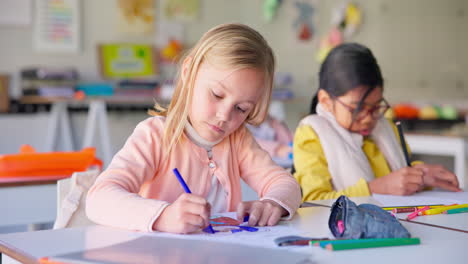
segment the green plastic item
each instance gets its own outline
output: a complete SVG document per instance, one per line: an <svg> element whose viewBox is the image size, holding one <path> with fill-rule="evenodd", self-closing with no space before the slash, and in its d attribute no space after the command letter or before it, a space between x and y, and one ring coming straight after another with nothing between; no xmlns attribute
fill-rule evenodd
<svg viewBox="0 0 468 264"><path fill-rule="evenodd" d="M441 119L450 120L456 120L458 117L458 113L456 108L452 106L442 106L440 110L440 117Z"/></svg>

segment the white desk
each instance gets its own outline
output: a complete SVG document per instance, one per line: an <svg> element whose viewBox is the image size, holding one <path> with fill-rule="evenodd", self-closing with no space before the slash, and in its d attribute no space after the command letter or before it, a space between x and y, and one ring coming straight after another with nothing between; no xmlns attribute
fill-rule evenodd
<svg viewBox="0 0 468 264"><path fill-rule="evenodd" d="M284 254L288 254L288 250L297 250L310 254L313 263L395 263L395 261L403 261L407 263L419 263L423 261L427 263L466 263L468 252L466 245L468 241L468 234L454 231L426 226L418 224L403 222L402 224L408 229L413 236L421 238L421 245L353 250L330 252L317 247L305 247L293 249L277 248L283 250ZM87 227L8 234L0 235L0 250L3 254L3 264L13 263L11 257L24 263L35 263L41 257L58 255L101 247L132 240L146 234L141 232L135 232L99 226ZM328 226L329 208L323 207L300 208L292 221L280 223L283 225L291 225L301 230L303 235L315 237L331 236ZM460 221L468 222L468 214L454 218L450 215L444 215L441 221L446 224L453 224ZM191 262L184 259L183 263Z"/></svg>
<svg viewBox="0 0 468 264"><path fill-rule="evenodd" d="M468 188L468 176L466 172L468 151L468 139L463 137L450 136L432 135L409 133L405 135L405 137L412 152L416 154L426 154L433 155L454 156L454 173L457 175L459 182L461 188Z"/></svg>
<svg viewBox="0 0 468 264"><path fill-rule="evenodd" d="M21 178L17 177L7 178L0 178L0 226L21 225L29 225L29 228L33 230L36 228L36 224L50 223L55 221L57 209L57 199L56 180L66 178L66 176L52 176L50 177L29 177Z"/></svg>

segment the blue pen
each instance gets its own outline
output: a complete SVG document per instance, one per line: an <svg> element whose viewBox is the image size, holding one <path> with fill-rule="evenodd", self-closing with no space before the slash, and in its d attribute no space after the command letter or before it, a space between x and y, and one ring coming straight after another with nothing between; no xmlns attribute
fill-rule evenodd
<svg viewBox="0 0 468 264"><path fill-rule="evenodd" d="M185 191L185 192L190 194L192 193L182 177L177 168L174 168L173 171L175 175Z"/></svg>
<svg viewBox="0 0 468 264"><path fill-rule="evenodd" d="M185 192L190 194L192 193L182 177L177 168L175 168L174 167L173 172L180 183L185 191ZM204 231L210 233L214 234L215 232L215 231L211 225L210 223L209 226L204 229Z"/></svg>

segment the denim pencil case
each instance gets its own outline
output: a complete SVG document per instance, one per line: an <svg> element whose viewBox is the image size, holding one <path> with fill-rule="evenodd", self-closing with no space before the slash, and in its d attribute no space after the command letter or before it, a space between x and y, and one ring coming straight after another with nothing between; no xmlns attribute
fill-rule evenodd
<svg viewBox="0 0 468 264"><path fill-rule="evenodd" d="M369 238L409 238L411 235L407 230L393 215L377 206L372 204L362 204L358 206L352 201L343 195L336 200L331 209L331 212L328 224L331 231L336 238L350 239Z"/></svg>

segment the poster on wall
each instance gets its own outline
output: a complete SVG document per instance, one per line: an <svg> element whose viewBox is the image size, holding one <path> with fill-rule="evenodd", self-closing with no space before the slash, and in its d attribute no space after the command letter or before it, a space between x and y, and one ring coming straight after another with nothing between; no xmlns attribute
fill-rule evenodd
<svg viewBox="0 0 468 264"><path fill-rule="evenodd" d="M98 46L99 60L101 73L104 78L111 79L147 78L151 78L155 76L157 72L157 66L155 58L155 53L152 45L123 43L116 43L112 44L102 44Z"/></svg>
<svg viewBox="0 0 468 264"><path fill-rule="evenodd" d="M35 7L34 40L34 49L39 52L58 53L78 53L80 46L80 23L79 0L35 0Z"/></svg>
<svg viewBox="0 0 468 264"><path fill-rule="evenodd" d="M155 4L153 0L117 0L117 4L116 25L118 31L123 33L142 34L153 34L155 26L155 17L156 11Z"/></svg>
<svg viewBox="0 0 468 264"><path fill-rule="evenodd" d="M195 20L199 17L200 7L200 0L164 0L162 3L164 17L169 20L183 21L190 22Z"/></svg>

